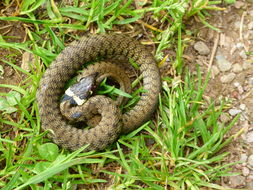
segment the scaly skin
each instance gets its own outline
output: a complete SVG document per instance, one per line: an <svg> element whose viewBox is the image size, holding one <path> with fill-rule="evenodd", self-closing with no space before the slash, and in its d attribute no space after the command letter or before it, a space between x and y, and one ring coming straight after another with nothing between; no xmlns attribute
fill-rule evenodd
<svg viewBox="0 0 253 190"><path fill-rule="evenodd" d="M108 145L112 143L118 138L119 134L126 134L136 129L150 118L156 107L161 86L161 82L158 68L152 54L147 51L143 45L139 44L136 40L121 34L101 34L97 35L91 35L87 37L83 37L79 40L72 43L62 51L46 71L41 79L40 86L37 92L37 100L43 129L50 131L50 138L57 144L63 147L71 150L75 150L87 144L90 144L87 150L102 150ZM119 56L123 56L136 62L140 67L140 71L143 77L143 85L144 91L141 95L140 99L136 105L129 111L121 115L111 99L100 96L91 97L87 104L87 110L99 108L98 112L102 115L102 120L96 127L89 129L77 129L68 124L60 112L59 105L59 100L60 96L63 92L64 85L77 71L81 69L82 64L99 59L114 59ZM102 106L106 104L107 106Z"/></svg>

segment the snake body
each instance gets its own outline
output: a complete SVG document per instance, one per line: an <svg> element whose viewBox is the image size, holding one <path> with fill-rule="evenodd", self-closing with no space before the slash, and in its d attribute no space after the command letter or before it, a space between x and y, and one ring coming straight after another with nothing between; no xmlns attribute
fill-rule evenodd
<svg viewBox="0 0 253 190"><path fill-rule="evenodd" d="M89 143L87 150L101 150L116 140L120 134L126 134L134 130L150 118L151 114L155 111L161 86L159 71L153 56L144 46L132 38L121 34L99 34L82 37L80 40L73 42L63 50L51 64L45 72L41 80L37 95L38 106L43 130L50 130L49 136L56 143L63 147L71 150L75 150ZM108 98L97 96L91 97L87 104L87 114L91 109L96 109L101 114L102 118L98 126L90 129L78 129L69 124L62 115L59 108L61 94L67 81L73 77L78 70L80 70L83 64L92 61L112 59L122 56L127 60L131 59L139 65L140 71L143 78L143 86L144 92L141 93L140 99L132 109L121 116L114 102ZM116 118L112 119L113 114Z"/></svg>

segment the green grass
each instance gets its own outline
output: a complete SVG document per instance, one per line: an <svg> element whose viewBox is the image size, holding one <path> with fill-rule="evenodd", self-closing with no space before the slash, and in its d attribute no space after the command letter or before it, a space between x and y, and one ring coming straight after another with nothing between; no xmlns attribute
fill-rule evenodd
<svg viewBox="0 0 253 190"><path fill-rule="evenodd" d="M0 47L12 52L1 58L1 62L13 67L16 72L25 76L23 81L17 86L12 85L0 84L0 88L7 88L11 91L7 93L0 93L0 154L0 188L6 190L15 189L70 189L81 184L87 189L100 186L106 189L199 189L203 187L209 187L215 189L227 189L216 184L222 176L233 175L230 170L230 164L224 164L223 159L229 154L221 149L232 141L236 134L227 139L223 138L236 121L237 117L229 124L219 123L219 117L226 105L225 102L208 102L203 99L203 93L208 81L208 76L202 77L198 69L198 75L194 76L184 67L182 57L186 43L183 38L185 30L184 22L192 16L197 16L206 26L217 30L206 21L208 10L222 10L214 5L222 2L202 0L188 2L187 0L177 1L167 1L153 0L135 10L133 3L138 1L107 0L81 0L75 0L73 5L64 5L56 6L54 1L41 0L37 1L23 0L18 7L18 14L9 17L1 16L0 21L9 21L14 24L18 21L26 25L27 39L25 43L15 43L7 42L12 36L0 36ZM46 138L46 132L41 131L40 119L35 96L41 76L46 68L63 48L69 42L79 38L77 31L87 31L106 32L111 30L125 32L130 30L141 23L145 26L146 32L145 36L152 40L145 43L156 44L155 55L161 66L168 55L164 54L165 49L176 48L176 57L170 57L174 69L177 73L177 77L171 78L167 76L163 78L163 89L159 101L159 107L153 119L128 135L121 136L119 140L103 152L80 153L82 149L72 153L63 150ZM28 72L17 66L15 56L21 56L24 51L34 54L35 59ZM154 25L149 24L145 19L149 14L155 21ZM13 1L6 0L2 3L7 7L13 5ZM138 90L137 90L129 104L133 103L138 97ZM47 4L46 8L36 13L43 3ZM104 85L110 91L114 89Z"/></svg>

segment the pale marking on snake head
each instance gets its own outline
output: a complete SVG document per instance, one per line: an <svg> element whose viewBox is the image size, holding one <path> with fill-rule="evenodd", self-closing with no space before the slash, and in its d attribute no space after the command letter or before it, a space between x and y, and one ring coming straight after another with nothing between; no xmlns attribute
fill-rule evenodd
<svg viewBox="0 0 253 190"><path fill-rule="evenodd" d="M77 105L79 105L79 106L84 104L85 100L86 99L82 99L75 95L73 91L69 88L65 91L65 94L73 98Z"/></svg>
<svg viewBox="0 0 253 190"><path fill-rule="evenodd" d="M65 91L65 94L71 97L75 96L74 92L69 88Z"/></svg>
<svg viewBox="0 0 253 190"><path fill-rule="evenodd" d="M74 95L73 98L77 104L78 106L79 104L79 106L84 104L85 100L86 99L80 99L78 96Z"/></svg>

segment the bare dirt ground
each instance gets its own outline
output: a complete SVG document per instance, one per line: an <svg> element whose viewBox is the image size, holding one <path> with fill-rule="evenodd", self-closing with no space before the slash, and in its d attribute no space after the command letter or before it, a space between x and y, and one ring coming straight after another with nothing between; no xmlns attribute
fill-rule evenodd
<svg viewBox="0 0 253 190"><path fill-rule="evenodd" d="M240 114L240 118L229 134L232 135L239 131L239 134L226 150L231 153L226 162L229 163L238 161L242 162L233 166L233 171L241 173L240 175L231 177L224 177L222 186L236 188L245 188L253 190L253 1L238 1L233 5L228 7L223 11L213 13L208 22L222 31L217 32L209 28L201 26L191 23L191 30L196 34L196 38L190 47L186 50L185 55L190 61L189 65L193 68L195 63L199 64L203 73L206 73L209 67L211 68L211 79L206 91L206 98L211 98L216 99L223 98L227 99L230 103L226 113L221 116L221 122L228 122L238 114Z"/></svg>
<svg viewBox="0 0 253 190"><path fill-rule="evenodd" d="M230 106L225 114L222 115L221 122L228 122L239 113L240 117L230 133L232 135L239 131L240 133L231 144L226 149L231 153L227 160L227 163L239 161L242 162L233 166L233 172L239 172L242 174L231 177L224 177L222 184L223 187L244 188L253 190L253 1L249 0L247 1L238 1L233 5L226 7L226 10L218 12L213 12L208 22L220 29L221 31L217 32L207 27L193 19L186 26L195 34L195 38L191 45L185 50L184 57L192 69L195 69L196 63L200 65L204 74L210 66L212 72L211 77L206 93L206 98L210 98L217 99L223 97L230 101ZM0 21L0 33L13 37L6 41L19 42L24 42L26 37L24 25L18 22L12 23ZM0 61L0 65L3 66L3 73L0 72L0 84L18 84L22 79L22 75L6 64ZM4 49L0 49L0 58L14 59L17 65L22 65L22 54L16 51ZM6 89L1 88L0 92L6 92Z"/></svg>

